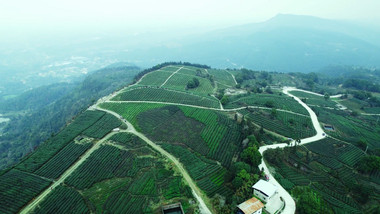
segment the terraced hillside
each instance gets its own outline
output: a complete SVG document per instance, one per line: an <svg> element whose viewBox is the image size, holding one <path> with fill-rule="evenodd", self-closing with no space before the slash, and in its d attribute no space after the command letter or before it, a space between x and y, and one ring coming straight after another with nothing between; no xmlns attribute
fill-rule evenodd
<svg viewBox="0 0 380 214"><path fill-rule="evenodd" d="M355 146L346 142L341 143L323 135L317 119L302 101L287 94L286 90L254 86L241 87L238 76L241 71L211 69L206 66L177 63L166 63L140 73L135 83L100 99L86 111L77 116L73 121L15 166L0 173L0 213L68 213L160 213L163 205L180 202L186 213L235 213L236 205L250 198L252 184L265 177L264 171L272 182L281 184L279 194L286 203L285 207L266 207L268 213L278 212L282 209L286 212L295 212L295 200L289 195L296 186L308 186L320 194L323 199L333 201L328 204L336 210L340 208L356 212L363 204L344 193L346 183L337 180L321 184L332 176L326 175L326 168L339 170L339 176L345 176L367 155ZM269 154L268 162L276 168L273 178L261 156L267 149ZM257 72L254 83L269 79L268 74ZM327 191L335 184L340 188L338 194ZM371 172L368 181L378 176L378 172ZM271 152L281 153L272 161ZM301 97L319 100L306 93ZM326 144L330 147L329 152L320 149ZM282 147L286 155L272 148ZM361 183L365 180L363 176L355 180ZM299 139L302 145L296 146ZM275 80L282 79L274 75ZM300 167L294 169L295 164ZM310 105L317 108L323 107Z"/></svg>

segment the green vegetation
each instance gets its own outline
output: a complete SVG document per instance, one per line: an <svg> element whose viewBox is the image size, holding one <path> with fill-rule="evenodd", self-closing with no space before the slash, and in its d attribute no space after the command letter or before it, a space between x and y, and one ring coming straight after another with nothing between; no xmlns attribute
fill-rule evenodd
<svg viewBox="0 0 380 214"><path fill-rule="evenodd" d="M339 139L349 142L357 146L359 142L364 140L368 145L371 150L378 148L380 148L380 145L378 139L380 139L380 128L378 118L374 117L370 117L361 115L356 117L351 116L350 112L313 107L313 109L316 113L318 117L320 122L334 126L334 131L328 131L328 134ZM365 148L362 149L365 150Z"/></svg>
<svg viewBox="0 0 380 214"><path fill-rule="evenodd" d="M116 142L128 148L134 149L142 147L146 145L146 143L142 140L136 136L128 133L118 133L109 138L109 140Z"/></svg>
<svg viewBox="0 0 380 214"><path fill-rule="evenodd" d="M59 152L37 170L36 169L35 174L45 177L55 179L57 178L66 170L76 161L77 161L80 156L92 146L92 143L79 144L72 142L66 146Z"/></svg>
<svg viewBox="0 0 380 214"><path fill-rule="evenodd" d="M174 75L165 83L164 88L172 89L175 90L186 91L199 95L203 96L207 96L212 93L213 93L213 87L208 79L202 78L196 78L200 81L198 87L192 88L187 88L187 85L190 79L192 82L194 77L195 76L178 73Z"/></svg>
<svg viewBox="0 0 380 214"><path fill-rule="evenodd" d="M316 74L285 74L243 70L217 70L204 66L181 63L164 63L142 72L135 77L135 82L142 78L138 84L128 87L111 102L102 103L100 107L119 113L124 118L118 118L100 111L85 111L60 132L52 137L15 167L0 173L1 202L0 213L13 213L18 211L40 193L51 183L49 179L57 179L96 142L102 143L62 184L50 193L34 212L119 213L158 213L163 204L181 202L187 213L195 213L191 190L185 183L174 165L155 152L139 137L123 131L110 135L108 140L97 142L114 128L126 129L120 121L125 118L140 132L177 158L198 186L209 198L214 210L218 213L233 213L236 205L252 197L252 185L265 175L257 168L262 158L258 150L261 145L289 142L289 138L300 139L312 136L316 133L306 110L292 98L281 93L278 87L285 83L311 89L326 96L319 96L297 91L293 92L314 109L321 122L333 126L334 130L326 131L330 137L306 145L266 151L264 158L274 169L274 178L296 198L298 213L355 213L376 211L380 193L378 189L380 178L379 143L380 135L378 117L360 114L371 111L377 112L377 96L364 91L349 91L339 100L330 96L343 89L335 88ZM177 105L117 101L145 101L174 103L216 108L213 110ZM237 93L248 93L237 95L229 95L225 88L238 89ZM338 101L353 111L344 111L336 107ZM228 111L219 108L218 98ZM94 94L97 89L87 85ZM231 73L236 74L236 85ZM237 112L231 108L241 108ZM68 202L59 203L60 199ZM14 202L14 206L7 205Z"/></svg>
<svg viewBox="0 0 380 214"><path fill-rule="evenodd" d="M58 133L79 114L84 111L98 99L109 94L131 82L133 78L140 69L134 66L124 66L108 67L89 73L84 80L80 80L72 86L68 88L64 86L61 87L57 85L49 87L43 87L30 91L33 96L28 101L16 105L23 106L30 110L26 112L11 112L11 123L7 123L3 129L0 129L0 162L0 169L11 165L17 162L29 153L35 150L36 147ZM26 96L30 92L25 92ZM9 110L14 111L14 108Z"/></svg>
<svg viewBox="0 0 380 214"><path fill-rule="evenodd" d="M143 77L139 83L139 85L144 86L144 85L153 86L161 86L165 81L172 73L171 72L167 72L159 70L156 71L146 74L147 75Z"/></svg>
<svg viewBox="0 0 380 214"><path fill-rule="evenodd" d="M194 78L188 81L186 85L187 90L188 89L192 89L197 88L200 84L199 80L197 79L199 78L195 78L194 76Z"/></svg>
<svg viewBox="0 0 380 214"><path fill-rule="evenodd" d="M224 115L208 110L185 107L180 107L186 116L194 119L204 124L205 128L202 130L201 135L202 139L206 142L210 150L206 156L216 160L218 160L224 166L229 167L231 163L233 156L237 154L238 150L238 146L242 139L242 136L240 130L242 129L234 121L228 118Z"/></svg>
<svg viewBox="0 0 380 214"><path fill-rule="evenodd" d="M225 70L220 70L210 69L209 68L208 73L214 77L214 79L218 85L218 88L231 87L235 86L235 83L233 79L232 75Z"/></svg>
<svg viewBox="0 0 380 214"><path fill-rule="evenodd" d="M330 206L333 212L354 213L361 213L360 207L371 207L371 204L376 204L379 193L372 182L376 180L378 169L374 169L366 175L359 173L352 169L356 168L360 171L362 169L367 169L363 165L367 166L376 165L374 158L366 158L364 152L352 145L330 138L325 139L302 146L293 147L282 150L269 150L263 155L266 159L276 170L275 177L283 187L290 191L300 201L305 200L310 197L306 206L298 209L305 211L314 208L317 210L322 207L328 209L323 212L332 212L328 207ZM302 196L301 191L308 192ZM329 206L323 205L328 204Z"/></svg>
<svg viewBox="0 0 380 214"><path fill-rule="evenodd" d="M89 137L91 137L100 139L110 132L115 128L120 126L122 124L120 120L114 116L110 114L106 114L95 123L83 132L83 134Z"/></svg>
<svg viewBox="0 0 380 214"><path fill-rule="evenodd" d="M127 120L138 130L140 130L140 128L137 123L136 121L137 119L137 115L142 112L147 111L147 110L165 106L167 105L161 104L156 104L136 103L130 103L126 104L118 103L104 103L100 105L101 108L108 109L117 113Z"/></svg>
<svg viewBox="0 0 380 214"><path fill-rule="evenodd" d="M24 160L19 164L18 164L16 168L25 171L29 172L33 172L40 168L42 165L56 154L69 143L77 136L104 116L105 113L100 111L86 111L77 117L74 122L69 125L56 135L40 146L39 149Z"/></svg>
<svg viewBox="0 0 380 214"><path fill-rule="evenodd" d="M247 106L258 106L286 110L301 114L308 115L307 110L303 107L296 101L292 98L287 96L280 93L279 95L275 94L262 94L258 93L254 94L252 93L248 95L242 95L234 96L230 97L230 102L224 108L235 108Z"/></svg>
<svg viewBox="0 0 380 214"><path fill-rule="evenodd" d="M297 204L297 212L301 214L308 214L327 213L333 213L332 211L327 205L321 198L321 196L317 194L319 193L312 191L314 190L309 187L303 187L297 186L299 187L294 188L292 192L292 195L296 198Z"/></svg>
<svg viewBox="0 0 380 214"><path fill-rule="evenodd" d="M248 109L249 114L245 111L240 111L247 117L251 119L255 123L263 127L264 128L279 134L283 136L289 137L294 139L299 138L303 138L310 137L316 134L316 133L312 125L311 119L307 116L303 116L286 112L278 111L272 109L272 111L262 110L258 110Z"/></svg>
<svg viewBox="0 0 380 214"><path fill-rule="evenodd" d="M137 172L131 169L134 167L131 163L134 159L132 154L129 152L120 150L115 147L106 145L100 148L93 153L76 171L69 176L65 182L69 185L74 187L77 189L82 190L90 187L94 184L103 180L108 179L114 177L125 177L128 175L132 175Z"/></svg>
<svg viewBox="0 0 380 214"><path fill-rule="evenodd" d="M153 88L147 87L149 88L136 88L127 91L112 99L116 101L122 100L120 101L150 101L163 102L178 103L198 106L202 106L214 108L219 108L219 103L215 98L193 95L189 93L180 92L164 89L157 88Z"/></svg>
<svg viewBox="0 0 380 214"><path fill-rule="evenodd" d="M323 107L336 108L337 103L331 100L329 95L328 94L324 94L329 96L320 96L304 92L300 91L291 91L290 93L296 96L302 100L305 103L311 106L318 106Z"/></svg>
<svg viewBox="0 0 380 214"><path fill-rule="evenodd" d="M74 190L74 189L61 186L56 187L44 201L34 211L34 213L91 213L87 206L85 201L78 191Z"/></svg>
<svg viewBox="0 0 380 214"><path fill-rule="evenodd" d="M178 158L185 167L189 173L191 177L195 180L201 189L210 197L214 196L216 193L221 195L227 197L231 196L233 192L225 186L225 181L224 174L226 173L224 169L219 165L215 162L198 155L191 152L183 146L172 145L168 144L162 144L163 148Z"/></svg>
<svg viewBox="0 0 380 214"><path fill-rule="evenodd" d="M34 175L29 174L16 170L11 170L0 176L0 213L16 213L27 203L39 194L39 193L50 185L51 182Z"/></svg>

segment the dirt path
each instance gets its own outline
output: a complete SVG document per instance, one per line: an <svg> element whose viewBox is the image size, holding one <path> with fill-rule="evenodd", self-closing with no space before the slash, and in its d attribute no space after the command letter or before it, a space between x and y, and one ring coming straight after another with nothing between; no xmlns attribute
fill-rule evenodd
<svg viewBox="0 0 380 214"><path fill-rule="evenodd" d="M58 186L78 168L93 152L100 148L101 145L115 133L110 133L97 142L78 159L80 160L77 161L69 168L55 181L44 191L40 194L32 201L25 207L20 211L20 214L24 214L32 212L35 207L42 201L43 201L48 194L54 189Z"/></svg>
<svg viewBox="0 0 380 214"><path fill-rule="evenodd" d="M236 86L238 84L236 80L234 75L228 71L226 69L225 71L231 75L235 83Z"/></svg>
<svg viewBox="0 0 380 214"><path fill-rule="evenodd" d="M255 109L272 110L272 108L256 106L249 106L236 108L230 109L224 109L222 105L220 108L216 108L200 106L192 105L188 104L176 103L167 102L151 101L103 101L106 103L138 103L155 104L174 105L180 106L184 106L196 108L203 109L211 110L228 112L242 110L248 108ZM278 111L290 113L296 115L309 117L306 115L302 114L286 110L280 109L275 109Z"/></svg>
<svg viewBox="0 0 380 214"><path fill-rule="evenodd" d="M122 118L122 116L112 111L98 107L97 106L97 110L99 110L104 111L113 115L122 120L128 127L127 132L131 133L137 136L143 140L154 149L161 154L173 162L177 167L192 190L194 196L197 200L199 202L200 212L206 214L211 214L210 210L206 205L205 201L207 201L209 205L210 204L209 199L204 195L202 193L183 166L175 157L166 151L146 137L145 135L137 131L131 123L125 119Z"/></svg>
<svg viewBox="0 0 380 214"><path fill-rule="evenodd" d="M160 87L161 88L165 85L170 78L183 68L184 67L180 67L180 68L171 74Z"/></svg>

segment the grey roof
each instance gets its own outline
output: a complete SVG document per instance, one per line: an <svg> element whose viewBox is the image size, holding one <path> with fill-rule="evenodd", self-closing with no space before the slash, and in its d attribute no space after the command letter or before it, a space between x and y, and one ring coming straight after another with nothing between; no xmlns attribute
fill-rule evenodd
<svg viewBox="0 0 380 214"><path fill-rule="evenodd" d="M259 180L256 184L251 187L258 190L259 190L264 193L268 196L270 197L271 196L277 191L277 187L274 185L268 182L263 180Z"/></svg>

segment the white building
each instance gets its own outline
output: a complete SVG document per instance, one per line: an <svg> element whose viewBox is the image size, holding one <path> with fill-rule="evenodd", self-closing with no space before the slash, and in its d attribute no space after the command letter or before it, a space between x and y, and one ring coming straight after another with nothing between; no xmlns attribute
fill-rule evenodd
<svg viewBox="0 0 380 214"><path fill-rule="evenodd" d="M239 211L238 213L241 214L262 214L262 209L264 206L264 204L256 198L254 197L238 205Z"/></svg>
<svg viewBox="0 0 380 214"><path fill-rule="evenodd" d="M259 180L256 184L252 186L252 187L254 191L254 195L266 202L274 195L277 193L277 187L274 185L268 182L263 180Z"/></svg>

